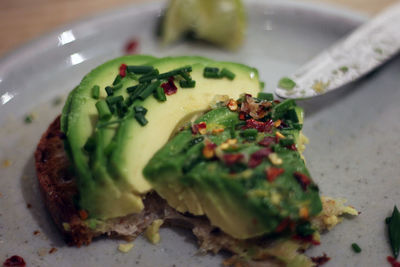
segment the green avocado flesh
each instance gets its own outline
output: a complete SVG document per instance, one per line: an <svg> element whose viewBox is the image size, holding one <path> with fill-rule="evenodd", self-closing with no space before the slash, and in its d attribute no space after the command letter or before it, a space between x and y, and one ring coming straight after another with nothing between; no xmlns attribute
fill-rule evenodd
<svg viewBox="0 0 400 267"><path fill-rule="evenodd" d="M318 188L311 179L297 147L301 145L300 134L303 118L303 110L290 100L279 104L245 96L238 101L239 108L255 105L265 111L260 118L254 119L251 113L232 111L224 105L206 113L181 131L152 157L144 170L144 175L159 195L166 199L171 206L181 212L189 212L195 215L206 215L213 225L235 238L244 239L255 237L265 234L279 233L291 224L301 225L320 212L322 207ZM201 126L206 129L201 132L196 130ZM206 154L211 150L212 154Z"/></svg>
<svg viewBox="0 0 400 267"><path fill-rule="evenodd" d="M152 189L151 185L144 177L142 173L143 168L158 149L165 145L178 124L189 115L198 112L203 112L209 109L216 95L227 95L233 98L237 98L245 92L257 94L260 89L257 70L240 64L225 62L217 62L203 57L170 57L158 59L150 56L139 55L118 58L105 63L86 75L78 87L71 92L64 107L61 118L61 129L66 135L65 147L70 157L76 172L79 195L78 204L79 208L87 211L90 218L104 219L118 217L140 212L143 208L142 196ZM146 74L137 74L127 73L125 77L118 77L119 71L122 64L130 66L151 66L160 73L164 73L187 66L191 67L190 76L195 82L194 88L181 88L180 82L183 78L178 75L174 76L177 92L166 96L166 101L160 101L153 97L153 93L142 99L134 98L130 101L132 94L126 90L138 84ZM99 112L95 105L100 101L110 101L115 97L123 97L124 114L120 115L118 107L107 102L109 107L115 109L110 118L99 119ZM203 77L203 72L205 67L227 68L236 75L232 81L228 78L210 79ZM133 108L141 106L147 110L144 116L148 123L143 126L137 118L138 112ZM93 97L94 86L98 86L100 90L99 100ZM163 77L151 82L162 84L167 83L168 77ZM108 96L107 90L113 91L112 95Z"/></svg>

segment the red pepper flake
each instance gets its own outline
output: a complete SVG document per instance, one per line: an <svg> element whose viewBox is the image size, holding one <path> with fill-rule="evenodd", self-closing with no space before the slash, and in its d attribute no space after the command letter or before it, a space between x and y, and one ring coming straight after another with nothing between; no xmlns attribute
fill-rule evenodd
<svg viewBox="0 0 400 267"><path fill-rule="evenodd" d="M268 147L273 144L275 143L275 138L271 136L267 136L269 137L266 137L258 143L259 145L263 146Z"/></svg>
<svg viewBox="0 0 400 267"><path fill-rule="evenodd" d="M39 230L35 230L33 233L33 235L37 235L41 233L40 232Z"/></svg>
<svg viewBox="0 0 400 267"><path fill-rule="evenodd" d="M279 100L273 100L274 103L277 104L281 103L281 101Z"/></svg>
<svg viewBox="0 0 400 267"><path fill-rule="evenodd" d="M168 82L161 84L161 86L164 90L164 93L167 95L171 95L176 93L177 92L177 88L175 84L174 83L174 79L172 75L170 78L169 76Z"/></svg>
<svg viewBox="0 0 400 267"><path fill-rule="evenodd" d="M200 122L200 123L192 125L191 129L192 133L192 134L196 134L201 133L199 134L204 134L206 133L206 129L207 127L206 122Z"/></svg>
<svg viewBox="0 0 400 267"><path fill-rule="evenodd" d="M278 176L284 173L285 170L283 168L269 167L266 171L267 180L270 182L271 182L275 181Z"/></svg>
<svg viewBox="0 0 400 267"><path fill-rule="evenodd" d="M19 267L25 267L26 265L26 264L23 258L17 255L13 255L13 256L7 259L3 264L4 267L12 267L10 266Z"/></svg>
<svg viewBox="0 0 400 267"><path fill-rule="evenodd" d="M27 208L30 209L32 208L32 205L29 203L27 203Z"/></svg>
<svg viewBox="0 0 400 267"><path fill-rule="evenodd" d="M250 168L254 168L261 164L263 159L273 152L271 148L265 147L267 148L263 148L251 154L250 159L248 163L248 165Z"/></svg>
<svg viewBox="0 0 400 267"><path fill-rule="evenodd" d="M126 71L127 65L125 64L121 64L119 68L119 74L122 78L126 76Z"/></svg>
<svg viewBox="0 0 400 267"><path fill-rule="evenodd" d="M396 261L396 260L395 258L391 256L387 256L387 260L392 266L393 267L400 267L400 262Z"/></svg>
<svg viewBox="0 0 400 267"><path fill-rule="evenodd" d="M295 151L297 151L297 148L295 144L293 144L289 146L286 147L289 149Z"/></svg>
<svg viewBox="0 0 400 267"><path fill-rule="evenodd" d="M215 155L215 150L217 146L215 143L208 142L204 147L202 152L204 157L207 159L210 159L214 157Z"/></svg>
<svg viewBox="0 0 400 267"><path fill-rule="evenodd" d="M82 220L86 220L88 218L88 214L87 211L83 210L79 210L79 215Z"/></svg>
<svg viewBox="0 0 400 267"><path fill-rule="evenodd" d="M331 258L326 255L326 253L322 253L324 254L322 256L312 257L311 258L312 262L316 263L317 266L320 266L328 262Z"/></svg>
<svg viewBox="0 0 400 267"><path fill-rule="evenodd" d="M49 250L49 254L55 253L57 250L58 249L53 247Z"/></svg>
<svg viewBox="0 0 400 267"><path fill-rule="evenodd" d="M320 241L315 240L312 235L304 236L296 235L292 237L294 238L293 239L301 241L312 244L313 245L320 245Z"/></svg>
<svg viewBox="0 0 400 267"><path fill-rule="evenodd" d="M133 40L129 40L126 44L124 50L125 54L135 54L137 53L137 49L139 44L139 41L135 39L131 39Z"/></svg>
<svg viewBox="0 0 400 267"><path fill-rule="evenodd" d="M239 114L239 119L241 120L245 120L246 118L246 113L241 111Z"/></svg>
<svg viewBox="0 0 400 267"><path fill-rule="evenodd" d="M276 233L279 233L284 231L290 224L290 218L285 218L287 219L282 220L275 230Z"/></svg>
<svg viewBox="0 0 400 267"><path fill-rule="evenodd" d="M306 191L308 186L311 184L311 179L306 175L299 172L295 172L293 175L300 184L304 192L305 191Z"/></svg>
<svg viewBox="0 0 400 267"><path fill-rule="evenodd" d="M234 154L224 154L223 157L223 161L224 161L226 165L231 166L237 163L243 159L245 155L238 153Z"/></svg>
<svg viewBox="0 0 400 267"><path fill-rule="evenodd" d="M252 128L257 129L258 132L271 132L273 124L273 120L268 120L267 122L263 122L257 121L253 119L250 119L246 121L246 125L242 127L244 128L242 129L247 129Z"/></svg>

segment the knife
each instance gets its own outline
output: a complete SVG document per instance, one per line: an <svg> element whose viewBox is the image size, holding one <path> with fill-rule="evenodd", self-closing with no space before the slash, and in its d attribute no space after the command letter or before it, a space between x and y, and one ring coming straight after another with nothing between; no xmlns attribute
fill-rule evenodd
<svg viewBox="0 0 400 267"><path fill-rule="evenodd" d="M346 84L357 80L381 65L400 51L400 2L391 6L371 20L358 28L349 35L337 42L331 47L315 57L297 70L294 74L281 79L274 93L283 98L305 99L324 94L341 87Z"/></svg>

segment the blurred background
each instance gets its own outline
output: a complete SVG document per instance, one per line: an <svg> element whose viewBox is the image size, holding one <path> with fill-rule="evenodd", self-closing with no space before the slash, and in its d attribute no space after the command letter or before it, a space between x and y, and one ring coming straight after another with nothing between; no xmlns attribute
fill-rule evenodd
<svg viewBox="0 0 400 267"><path fill-rule="evenodd" d="M28 41L59 27L63 25L106 10L114 8L118 8L128 4L148 2L152 0L88 0L84 1L80 0L0 0L0 34L1 38L0 47L0 57ZM398 0L307 0L317 4L322 3L329 3L351 9L371 15L376 13Z"/></svg>

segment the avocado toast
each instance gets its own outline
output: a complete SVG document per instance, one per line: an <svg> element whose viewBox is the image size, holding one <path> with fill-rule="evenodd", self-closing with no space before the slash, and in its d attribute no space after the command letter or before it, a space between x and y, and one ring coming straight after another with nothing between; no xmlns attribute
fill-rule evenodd
<svg viewBox="0 0 400 267"><path fill-rule="evenodd" d="M178 224L192 229L204 251L227 249L241 259L269 260L279 264L300 263L295 266L311 266L311 260L296 251L318 242L318 232L338 224L337 216L346 213L356 214L355 209L343 206L342 202L319 197L318 188L311 179L298 150L302 150L302 110L290 101L280 103L271 99L271 95L261 94L255 99L260 90L257 70L243 65L216 61L198 57L156 58L138 55L115 59L100 66L87 75L69 96L60 119L56 119L42 138L35 155L38 176L45 201L55 222L64 233L69 243L78 245L89 244L93 237L104 234L135 238L156 220L162 220L167 224ZM214 103L213 109L190 123L190 119L209 110ZM337 220L324 220L331 217Z"/></svg>

